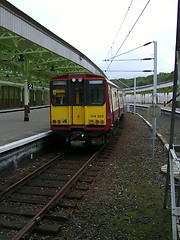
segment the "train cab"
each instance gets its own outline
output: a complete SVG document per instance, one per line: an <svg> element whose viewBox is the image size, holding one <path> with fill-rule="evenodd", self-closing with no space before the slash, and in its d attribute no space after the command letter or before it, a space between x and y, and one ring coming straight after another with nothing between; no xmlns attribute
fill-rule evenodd
<svg viewBox="0 0 180 240"><path fill-rule="evenodd" d="M105 138L106 133L109 129L112 123L112 110L110 106L110 102L108 90L108 84L105 78L101 76L90 74L68 74L60 76L54 78L50 80L51 118L51 129L57 132L60 136L66 137L66 141L71 145L81 145L103 143Z"/></svg>

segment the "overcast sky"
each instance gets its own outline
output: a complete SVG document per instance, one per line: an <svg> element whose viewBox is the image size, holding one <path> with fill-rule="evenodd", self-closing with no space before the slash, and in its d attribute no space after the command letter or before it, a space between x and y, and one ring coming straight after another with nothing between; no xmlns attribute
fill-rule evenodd
<svg viewBox="0 0 180 240"><path fill-rule="evenodd" d="M174 70L175 46L176 34L177 12L177 0L88 0L12 0L8 1L61 38L76 48L84 54L103 70L106 70L109 62L103 60L113 57L119 49L118 55L125 52L133 49L152 41L157 41L158 57L158 72L170 72ZM141 76L145 76L153 73L136 72L143 70L153 70L153 61L131 60L133 59L154 58L154 44L149 45L138 49L129 53L113 59L122 61L113 61L106 73L109 78L127 78ZM141 13L142 14L133 29L132 28ZM116 39L115 38L121 25L122 26ZM122 22L127 12L127 15L124 22ZM148 4L143 13L142 12L148 2ZM131 59L125 62L124 59ZM124 41L123 47L121 46Z"/></svg>

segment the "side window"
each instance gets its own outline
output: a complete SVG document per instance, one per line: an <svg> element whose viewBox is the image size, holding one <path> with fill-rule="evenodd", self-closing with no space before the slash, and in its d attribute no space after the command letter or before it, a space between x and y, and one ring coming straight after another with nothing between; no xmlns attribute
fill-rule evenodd
<svg viewBox="0 0 180 240"><path fill-rule="evenodd" d="M112 90L110 86L108 87L109 97L110 105L111 113L113 109L112 102Z"/></svg>
<svg viewBox="0 0 180 240"><path fill-rule="evenodd" d="M123 94L119 93L119 105L121 109L122 98L122 95Z"/></svg>
<svg viewBox="0 0 180 240"><path fill-rule="evenodd" d="M118 108L118 98L116 90L115 92L115 98L116 108Z"/></svg>

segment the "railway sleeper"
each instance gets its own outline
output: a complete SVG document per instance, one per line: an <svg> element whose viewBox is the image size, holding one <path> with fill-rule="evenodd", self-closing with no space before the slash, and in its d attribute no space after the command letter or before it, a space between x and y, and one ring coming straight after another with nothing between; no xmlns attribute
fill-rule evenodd
<svg viewBox="0 0 180 240"><path fill-rule="evenodd" d="M99 167L98 167L95 165L96 166L92 165L92 167L90 171L97 172L99 171Z"/></svg>
<svg viewBox="0 0 180 240"><path fill-rule="evenodd" d="M33 198L29 199L30 198L26 199L21 197L22 198L18 197L11 197L10 200L12 202L17 202L24 203L35 204L46 205L47 203L47 201L40 200L36 199L31 199Z"/></svg>
<svg viewBox="0 0 180 240"><path fill-rule="evenodd" d="M95 172L90 173L92 172L88 172L87 175L87 177L90 177L95 178L97 175L97 173Z"/></svg>
<svg viewBox="0 0 180 240"><path fill-rule="evenodd" d="M50 176L44 175L46 176L39 176L40 179L44 180L48 180L63 181L67 181L72 177L70 175L66 175L54 176Z"/></svg>
<svg viewBox="0 0 180 240"><path fill-rule="evenodd" d="M35 233L36 232L43 234L46 234L54 236L56 236L60 233L61 229L58 225L50 224L44 224L39 226L38 225L35 229ZM25 223L23 221L22 223L18 221L18 222L15 221L11 222L4 220L2 221L0 221L0 226L4 228L17 230L21 230L23 228Z"/></svg>
<svg viewBox="0 0 180 240"><path fill-rule="evenodd" d="M67 194L63 197L65 198L75 200L81 200L83 198L83 194L79 194L78 192L78 194L74 194L73 192L73 194L69 193L70 194Z"/></svg>
<svg viewBox="0 0 180 240"><path fill-rule="evenodd" d="M49 169L51 170L47 170L46 173L46 174L61 175L75 175L73 174L77 171L73 169L73 170L66 169L66 171L63 169L54 169L56 170Z"/></svg>
<svg viewBox="0 0 180 240"><path fill-rule="evenodd" d="M46 205L47 203L47 201L40 200L31 198L30 200L30 198L14 197L12 196L10 199L11 202L19 202L24 203L35 204ZM82 194L65 194L64 198L71 199L72 199L75 200L73 199L81 200L83 196Z"/></svg>
<svg viewBox="0 0 180 240"><path fill-rule="evenodd" d="M83 177L78 180L78 181L88 183L90 184L94 181L92 179L86 178L83 176Z"/></svg>
<svg viewBox="0 0 180 240"><path fill-rule="evenodd" d="M103 163L107 161L106 160L109 158L107 157L105 157L101 156L97 158L95 162L99 163L99 162Z"/></svg>
<svg viewBox="0 0 180 240"><path fill-rule="evenodd" d="M79 185L74 188L77 190L85 191L89 190L89 187L88 186Z"/></svg>
<svg viewBox="0 0 180 240"><path fill-rule="evenodd" d="M30 191L27 189L23 190L22 188L19 192L18 190L18 194L27 194L31 195L46 196L54 196L56 193L56 191L52 192L51 190L51 192L45 191L47 192L41 192L38 190L30 190Z"/></svg>
<svg viewBox="0 0 180 240"><path fill-rule="evenodd" d="M99 157L104 159L108 159L110 155L110 153L104 152L102 154L101 153Z"/></svg>
<svg viewBox="0 0 180 240"><path fill-rule="evenodd" d="M41 192L38 190L30 190L30 191L27 189L23 190L22 188L19 192L18 190L18 194L26 194L30 195L43 196L48 196L52 197L58 192L54 191L50 191L52 192L47 191ZM76 190L86 190L90 189L88 187L83 185L80 185L76 187Z"/></svg>
<svg viewBox="0 0 180 240"><path fill-rule="evenodd" d="M0 208L0 213L6 214L17 215L27 217L34 217L37 213L36 211L28 210L24 210L12 208ZM63 212L63 216L61 213L57 212L53 212L50 214L46 214L45 213L44 218L52 219L50 220L60 221L69 219L69 214L64 214Z"/></svg>
<svg viewBox="0 0 180 240"><path fill-rule="evenodd" d="M67 208L78 209L78 205L75 203L71 203L59 201L56 205L57 206L63 208Z"/></svg>
<svg viewBox="0 0 180 240"><path fill-rule="evenodd" d="M99 167L103 167L104 166L104 162L106 161L97 161L96 166Z"/></svg>
<svg viewBox="0 0 180 240"><path fill-rule="evenodd" d="M45 183L42 181L36 180L38 181L35 180L30 183L28 183L28 186L42 187L55 188L63 187L64 185L63 183L59 184L61 183L56 184L58 183L54 184L56 183L51 184L53 183Z"/></svg>

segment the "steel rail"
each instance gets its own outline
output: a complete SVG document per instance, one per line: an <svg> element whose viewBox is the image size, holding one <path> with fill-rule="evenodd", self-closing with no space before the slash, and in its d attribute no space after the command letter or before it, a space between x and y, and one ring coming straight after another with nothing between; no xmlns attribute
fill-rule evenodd
<svg viewBox="0 0 180 240"><path fill-rule="evenodd" d="M37 225L38 225L41 219L51 208L55 206L55 205L59 200L63 198L63 197L72 186L80 177L84 172L86 169L90 164L97 156L101 149L100 150L93 154L93 155L78 171L60 190L39 212L13 237L12 240L17 240L21 239L24 235L33 231L36 226Z"/></svg>
<svg viewBox="0 0 180 240"><path fill-rule="evenodd" d="M47 167L58 158L62 156L65 152L61 153L57 156L52 159L48 162L46 163L38 169L34 171L28 175L12 185L6 189L4 191L0 193L0 200L1 200L7 196L7 194L14 192L17 188L18 187L19 187L25 184L25 182L33 177L38 173L39 173Z"/></svg>

